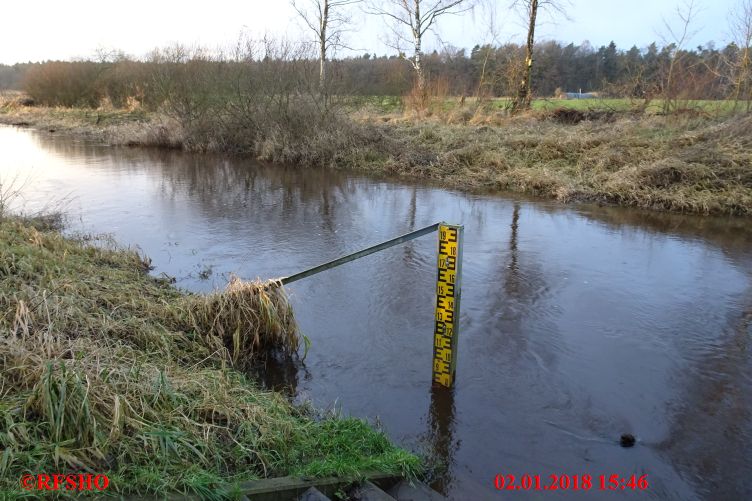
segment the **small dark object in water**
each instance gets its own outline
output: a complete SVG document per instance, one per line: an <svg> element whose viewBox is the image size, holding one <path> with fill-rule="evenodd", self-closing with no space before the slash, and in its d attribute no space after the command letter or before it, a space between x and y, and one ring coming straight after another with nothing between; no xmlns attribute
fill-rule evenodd
<svg viewBox="0 0 752 501"><path fill-rule="evenodd" d="M629 448L634 446L636 442L636 438L631 434L625 433L627 434L622 434L620 438L620 445L625 448Z"/></svg>
<svg viewBox="0 0 752 501"><path fill-rule="evenodd" d="M52 128L48 130L50 131L48 132L52 133L56 132L56 129Z"/></svg>

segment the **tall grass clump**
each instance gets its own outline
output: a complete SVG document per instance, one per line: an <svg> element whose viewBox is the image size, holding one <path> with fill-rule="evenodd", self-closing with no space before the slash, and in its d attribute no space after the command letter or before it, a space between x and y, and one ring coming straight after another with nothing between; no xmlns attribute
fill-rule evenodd
<svg viewBox="0 0 752 501"><path fill-rule="evenodd" d="M200 332L211 343L219 340L228 351L231 360L235 365L251 362L258 353L274 352L289 356L297 352L299 345L299 337L291 306L288 302L283 289L277 283L259 281L245 282L234 276L225 291L204 296L194 296L189 298L188 315L192 326L196 332Z"/></svg>
<svg viewBox="0 0 752 501"><path fill-rule="evenodd" d="M376 467L389 472L415 473L418 459L392 445L382 434L358 420L318 415L306 407L294 407L281 395L259 389L239 367L265 352L280 351L290 355L297 349L297 333L291 311L282 291L271 284L233 282L227 291L206 297L184 294L147 274L148 263L135 252L120 250L101 242L96 246L62 237L59 233L7 216L0 220L0 492L3 498L23 497L17 483L23 474L97 472L110 476L110 493L161 495L171 492L196 494L207 498L228 496L233 484L242 480L290 474L353 474Z"/></svg>

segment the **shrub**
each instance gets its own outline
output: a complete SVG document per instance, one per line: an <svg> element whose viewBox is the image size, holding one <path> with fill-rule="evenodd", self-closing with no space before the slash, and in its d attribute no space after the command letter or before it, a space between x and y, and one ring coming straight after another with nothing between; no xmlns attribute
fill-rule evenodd
<svg viewBox="0 0 752 501"><path fill-rule="evenodd" d="M97 85L97 80L103 67L91 62L48 62L29 69L24 78L23 87L26 93L36 102L43 105L71 107L75 106L96 107L103 96Z"/></svg>

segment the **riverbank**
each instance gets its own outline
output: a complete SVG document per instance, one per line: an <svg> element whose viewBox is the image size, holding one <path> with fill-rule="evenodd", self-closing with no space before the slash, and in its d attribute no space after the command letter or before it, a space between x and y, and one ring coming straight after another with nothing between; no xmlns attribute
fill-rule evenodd
<svg viewBox="0 0 752 501"><path fill-rule="evenodd" d="M414 179L427 179L449 187L473 191L503 190L530 194L568 202L583 201L686 213L752 216L752 116L713 117L699 112L671 117L627 112L540 111L512 118L499 111L479 112L468 108L418 117L395 112L356 110L326 129L309 128L306 132L264 131L249 145L239 138L222 134L203 137L206 132L187 132L176 120L138 110L91 110L27 107L6 104L0 107L0 123L26 126L84 136L116 145L150 146L223 151L302 166L316 164Z"/></svg>
<svg viewBox="0 0 752 501"><path fill-rule="evenodd" d="M148 276L148 260L132 251L119 249L108 241L90 237L65 238L45 221L3 217L0 211L0 356L4 360L0 378L0 489L3 499L23 496L18 483L23 474L92 472L110 477L109 493L158 495L175 492L211 497L232 496L234 485L249 479L290 475L357 475L370 470L412 475L420 468L418 458L392 445L385 435L360 420L320 414L310 406L294 407L282 395L262 390L240 370L242 361L264 353L288 354L295 351L298 334L285 296L275 288L268 292L255 284L235 284L226 292L203 296L182 293L163 280Z"/></svg>

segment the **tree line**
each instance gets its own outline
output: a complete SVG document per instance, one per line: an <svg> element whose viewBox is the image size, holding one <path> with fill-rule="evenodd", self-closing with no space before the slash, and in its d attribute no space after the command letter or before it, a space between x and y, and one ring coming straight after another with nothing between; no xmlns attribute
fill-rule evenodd
<svg viewBox="0 0 752 501"><path fill-rule="evenodd" d="M739 87L734 69L743 65L745 50L732 43L722 48L710 45L677 51L674 44L663 46L653 43L642 49L634 46L626 50L620 49L613 43L595 49L587 42L578 45L547 41L535 45L531 84L534 96L551 98L561 92L597 92L609 97L647 98L660 96L664 90L671 62L675 58L672 93L688 99L727 99L736 97ZM59 92L51 98L51 105L96 104L97 98L108 97L119 103L132 91L135 97L142 97L150 86L149 81L161 62L151 58L144 60L119 58L113 61L95 61L25 63L9 66L0 64L0 88L26 90L43 100L42 91L45 84L59 86ZM457 96L511 96L516 93L521 70L518 61L525 59L525 45L508 43L500 46L477 45L470 50L450 48L425 54L422 59L427 81L434 84L434 91ZM397 56L379 56L367 53L361 56L339 59L329 62L331 86L358 95L403 95L410 91L414 83L412 66Z"/></svg>
<svg viewBox="0 0 752 501"><path fill-rule="evenodd" d="M690 99L719 99L734 98L736 91L736 80L733 68L740 62L743 51L733 43L719 49L711 45L678 51L673 44L661 47L656 42L643 49L634 46L626 50L619 49L613 42L606 46L595 48L586 42L579 45L549 41L536 44L533 57L537 64L532 68L531 86L534 95L540 97L554 97L564 92L599 93L604 96L635 98L659 97L666 86L667 75L672 59L676 59L671 93ZM477 45L470 50L449 48L424 55L423 61L429 81L440 82L447 94L453 95L505 97L516 95L524 67L517 63L525 58L525 45L508 43L500 46ZM338 77L357 92L368 95L399 95L408 92L412 83L410 69L398 58L366 54L360 58L347 59L331 62Z"/></svg>
<svg viewBox="0 0 752 501"><path fill-rule="evenodd" d="M323 95L405 96L409 93L436 96L511 97L516 108L527 108L532 97L558 97L568 92L597 93L603 96L645 100L662 99L666 108L678 100L731 99L749 110L752 99L752 0L742 0L730 27L735 40L721 47L711 44L687 48L691 28L697 13L692 0L677 10L679 24L666 26L669 41L641 47L620 48L614 43L595 48L587 42L579 44L534 40L538 9L562 12L559 0L519 0L515 3L530 20L525 43L483 44L469 50L445 47L438 51L424 52L424 37L445 14L461 14L477 4L471 0L294 0L293 5L312 36L310 43L302 42L284 53L301 61L296 67L316 69L319 93ZM246 64L260 66L277 55L260 54L252 61L238 55L249 51L219 54L176 47L172 52L174 59L165 59L165 51L156 51L144 58L136 59L117 54L100 57L95 61L27 63L0 67L0 88L22 89L42 104L70 106L97 106L105 99L117 107L132 102L158 107L163 96L153 91L157 86L155 82L167 64L237 65ZM381 57L368 53L358 57L332 58L333 51L346 47L345 38L350 26L350 9L358 7L383 18L393 36L391 45L398 53Z"/></svg>

